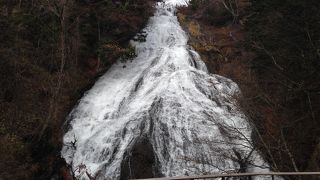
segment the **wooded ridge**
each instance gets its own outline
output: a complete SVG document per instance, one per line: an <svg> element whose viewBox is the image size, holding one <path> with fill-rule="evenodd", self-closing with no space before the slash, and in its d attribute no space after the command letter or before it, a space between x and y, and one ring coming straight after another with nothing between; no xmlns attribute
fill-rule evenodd
<svg viewBox="0 0 320 180"><path fill-rule="evenodd" d="M320 86L319 82L320 76L320 43L319 2L315 0L308 1L298 0L287 0L283 1L273 0L191 0L189 8L181 8L178 15L181 23L190 36L190 44L198 51L212 73L216 73L232 79L239 85L242 91L242 97L239 97L240 107L250 119L255 132L253 135L258 148L270 163L274 171L319 171L319 147L320 123L319 119L320 111Z"/></svg>
<svg viewBox="0 0 320 180"><path fill-rule="evenodd" d="M44 179L69 177L68 170L63 160L60 156L62 133L62 127L67 115L85 91L90 88L96 79L104 72L119 58L125 60L134 56L134 49L128 44L129 40L143 28L149 17L153 12L153 2L146 0L91 1L81 0L0 0L0 118L0 179Z"/></svg>

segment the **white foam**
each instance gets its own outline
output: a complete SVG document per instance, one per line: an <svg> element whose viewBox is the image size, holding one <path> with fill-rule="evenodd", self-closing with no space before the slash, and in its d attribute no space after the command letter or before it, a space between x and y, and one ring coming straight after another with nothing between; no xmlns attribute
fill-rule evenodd
<svg viewBox="0 0 320 180"><path fill-rule="evenodd" d="M236 171L240 168L240 164L237 160L236 152L253 165L248 165L253 172L259 170L255 166L267 166L256 151L252 154L251 129L244 115L238 111L233 96L239 94L239 87L229 79L216 75L208 74L205 66L198 54L187 46L188 37L181 28L175 15L175 5L187 5L186 0L165 0L164 4L158 2L156 14L150 20L145 30L148 35L145 42L134 42L138 56L133 60L125 63L126 68L119 62L111 67L109 71L97 81L93 88L80 100L79 104L70 114L70 127L63 138L64 144L61 154L76 172L76 176L80 179L88 179L85 170L93 175L99 173L112 179L119 179L121 168L121 163L136 141L143 137L147 137L152 145L156 159L156 165L163 176L196 175ZM71 145L76 140L75 147Z"/></svg>

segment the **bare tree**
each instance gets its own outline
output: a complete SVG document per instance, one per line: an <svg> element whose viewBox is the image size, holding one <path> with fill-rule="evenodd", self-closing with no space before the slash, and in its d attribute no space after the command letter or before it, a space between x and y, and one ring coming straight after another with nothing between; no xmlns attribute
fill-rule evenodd
<svg viewBox="0 0 320 180"><path fill-rule="evenodd" d="M236 0L220 0L220 1L228 12L232 14L233 18L234 23L235 22L237 21L239 16L239 12L238 1Z"/></svg>

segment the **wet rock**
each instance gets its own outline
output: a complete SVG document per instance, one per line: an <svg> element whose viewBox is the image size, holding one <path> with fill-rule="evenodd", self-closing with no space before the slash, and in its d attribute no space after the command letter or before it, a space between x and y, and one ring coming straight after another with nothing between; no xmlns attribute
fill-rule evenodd
<svg viewBox="0 0 320 180"><path fill-rule="evenodd" d="M131 150L126 153L126 157L121 164L121 175L120 179L123 180L135 178L148 178L157 177L158 173L157 170L155 157L154 153L153 148L149 140L145 137L143 137L143 138L137 141L134 145Z"/></svg>

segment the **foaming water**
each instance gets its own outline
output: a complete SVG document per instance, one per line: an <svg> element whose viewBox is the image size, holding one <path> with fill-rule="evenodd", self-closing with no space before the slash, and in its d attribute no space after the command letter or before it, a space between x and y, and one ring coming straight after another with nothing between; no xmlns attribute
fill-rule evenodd
<svg viewBox="0 0 320 180"><path fill-rule="evenodd" d="M134 174L130 168L136 164L130 163L131 153L134 146L143 140L149 142L154 159L152 166L154 176L165 176L194 175L244 171L251 172L266 166L258 154L253 148L251 137L251 129L244 115L237 109L234 97L240 92L237 84L226 78L208 73L205 65L201 60L198 54L187 45L188 37L179 24L175 12L175 5L187 5L187 0L168 0L157 3L155 15L151 17L147 26L144 30L147 35L145 42L134 42L138 56L131 61L124 64L120 62L112 66L110 70L96 82L94 86L80 101L77 107L70 113L68 129L64 137L64 145L61 154L72 167L78 179L89 179L88 175L113 179L123 178L124 162L128 162L129 174Z"/></svg>

